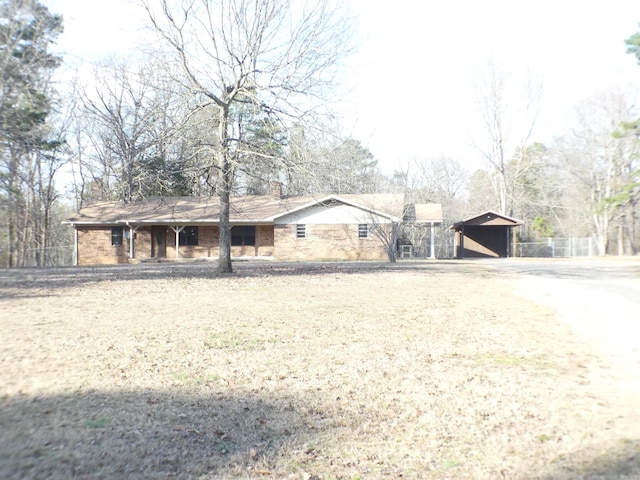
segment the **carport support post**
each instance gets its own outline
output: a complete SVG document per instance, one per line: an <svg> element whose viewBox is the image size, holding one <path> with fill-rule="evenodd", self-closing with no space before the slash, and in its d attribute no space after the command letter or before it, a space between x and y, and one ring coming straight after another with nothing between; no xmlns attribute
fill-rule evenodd
<svg viewBox="0 0 640 480"><path fill-rule="evenodd" d="M179 234L184 228L184 226L170 226L170 227L175 233L175 243L176 255L176 259L179 259Z"/></svg>

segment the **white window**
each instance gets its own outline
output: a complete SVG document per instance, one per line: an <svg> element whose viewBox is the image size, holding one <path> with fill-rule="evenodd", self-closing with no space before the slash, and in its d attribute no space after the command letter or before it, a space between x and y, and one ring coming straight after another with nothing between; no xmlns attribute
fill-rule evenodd
<svg viewBox="0 0 640 480"><path fill-rule="evenodd" d="M299 238L306 238L306 225L304 224L297 224L296 227L296 237Z"/></svg>
<svg viewBox="0 0 640 480"><path fill-rule="evenodd" d="M368 238L368 224L359 224L358 229L358 237L361 238Z"/></svg>

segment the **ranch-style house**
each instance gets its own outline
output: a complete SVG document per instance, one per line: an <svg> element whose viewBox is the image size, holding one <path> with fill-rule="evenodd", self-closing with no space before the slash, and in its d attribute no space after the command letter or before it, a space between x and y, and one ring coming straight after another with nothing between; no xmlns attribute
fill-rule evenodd
<svg viewBox="0 0 640 480"><path fill-rule="evenodd" d="M388 257L383 238L404 221L422 224L431 229L431 240L434 226L442 223L442 210L439 204L404 205L404 195L386 194L355 195L290 196L270 195L232 197L230 203L231 249L232 258L261 258L283 261L354 260L383 260ZM65 222L75 228L75 261L76 265L99 264L113 264L166 259L178 259L217 258L219 246L219 202L217 197L154 197L135 202L100 202L83 208ZM405 214L411 211L410 220Z"/></svg>

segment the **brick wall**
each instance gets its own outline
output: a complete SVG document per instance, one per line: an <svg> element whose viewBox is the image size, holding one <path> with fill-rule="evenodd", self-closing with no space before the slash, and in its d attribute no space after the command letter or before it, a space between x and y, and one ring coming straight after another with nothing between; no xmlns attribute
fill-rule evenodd
<svg viewBox="0 0 640 480"><path fill-rule="evenodd" d="M219 240L219 230L217 226L198 226L198 246L192 246L180 245L179 250L180 258L201 258L217 256ZM172 259L176 257L175 252L175 245L176 235L173 229L167 227L166 240L166 257Z"/></svg>
<svg viewBox="0 0 640 480"><path fill-rule="evenodd" d="M256 246L232 246L231 251L232 257L249 256L263 256L285 261L328 260L387 260L386 252L380 240L370 231L368 238L358 238L358 224L345 224L330 225L306 224L306 238L300 240L296 236L296 224L270 226L266 225L256 226ZM78 232L78 265L128 263L129 241L125 239L122 246L111 246L111 227L79 227ZM217 257L219 247L219 230L217 226L200 226L198 232L198 246L179 246L180 258L192 258ZM136 231L134 246L134 258L139 259L151 258L152 252L151 227L141 227ZM175 258L175 232L167 226L166 237L166 255L169 260Z"/></svg>
<svg viewBox="0 0 640 480"><path fill-rule="evenodd" d="M232 257L257 256L269 257L273 256L274 248L274 241L273 226L269 225L258 225L256 228L255 246L231 246L231 253Z"/></svg>
<svg viewBox="0 0 640 480"><path fill-rule="evenodd" d="M134 244L134 258L139 259L151 258L152 246L151 227L139 227L135 233Z"/></svg>
<svg viewBox="0 0 640 480"><path fill-rule="evenodd" d="M115 264L128 262L128 253L129 243L125 238L122 245L117 246L111 245L111 227L78 227L78 265L103 264Z"/></svg>
<svg viewBox="0 0 640 480"><path fill-rule="evenodd" d="M340 224L332 225L306 224L306 238L301 239L297 238L296 224L288 225L276 225L275 232L275 259L287 261L324 260L387 260L386 250L380 240L370 231L368 238L358 238L358 224Z"/></svg>

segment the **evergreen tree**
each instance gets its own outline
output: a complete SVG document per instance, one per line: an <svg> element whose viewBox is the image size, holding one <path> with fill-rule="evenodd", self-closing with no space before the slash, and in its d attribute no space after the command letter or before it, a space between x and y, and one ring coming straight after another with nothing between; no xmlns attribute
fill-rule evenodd
<svg viewBox="0 0 640 480"><path fill-rule="evenodd" d="M20 265L20 254L33 239L28 236L32 228L28 223L33 216L30 209L34 207L29 198L29 193L35 191L37 199L41 200L38 190L38 177L42 175L43 160L50 160L59 145L58 141L50 139L46 123L52 108L52 92L49 81L50 73L60 64L60 59L49 52L49 47L62 31L62 17L50 13L46 7L34 0L0 0L0 76L1 80L0 95L0 204L8 226L5 242L7 255L3 263L10 267ZM44 192L46 198L51 199L51 192Z"/></svg>

